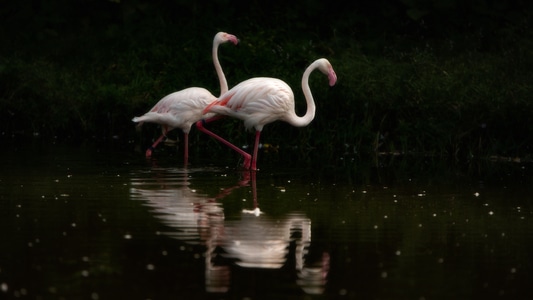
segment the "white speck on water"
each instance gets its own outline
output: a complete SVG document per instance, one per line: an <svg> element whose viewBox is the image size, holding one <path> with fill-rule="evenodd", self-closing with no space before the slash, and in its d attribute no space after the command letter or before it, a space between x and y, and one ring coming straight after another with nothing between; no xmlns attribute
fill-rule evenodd
<svg viewBox="0 0 533 300"><path fill-rule="evenodd" d="M4 283L4 282L0 284L0 290L3 292L7 292L9 288L8 287L7 283Z"/></svg>
<svg viewBox="0 0 533 300"><path fill-rule="evenodd" d="M83 277L88 277L89 275L89 271L85 270L84 269L81 273Z"/></svg>
<svg viewBox="0 0 533 300"><path fill-rule="evenodd" d="M89 261L89 257L85 256L83 256L82 259L83 262L88 262Z"/></svg>
<svg viewBox="0 0 533 300"><path fill-rule="evenodd" d="M365 194L368 192L365 190L363 190L362 193Z"/></svg>
<svg viewBox="0 0 533 300"><path fill-rule="evenodd" d="M132 235L130 234L125 234L124 237L124 239L132 239Z"/></svg>
<svg viewBox="0 0 533 300"><path fill-rule="evenodd" d="M167 256L168 254L169 253L165 250L163 250L162 253L163 256Z"/></svg>
<svg viewBox="0 0 533 300"><path fill-rule="evenodd" d="M76 223L72 223L71 225L72 227L76 227Z"/></svg>
<svg viewBox="0 0 533 300"><path fill-rule="evenodd" d="M444 262L444 258L438 258L437 262L440 264L442 264Z"/></svg>
<svg viewBox="0 0 533 300"><path fill-rule="evenodd" d="M384 219L388 219L388 216L386 215L384 215Z"/></svg>
<svg viewBox="0 0 533 300"><path fill-rule="evenodd" d="M475 197L479 197L480 195L480 193L479 192L475 192L474 195Z"/></svg>
<svg viewBox="0 0 533 300"><path fill-rule="evenodd" d="M399 250L398 250L394 253L398 256L402 255L401 254L401 251Z"/></svg>
<svg viewBox="0 0 533 300"><path fill-rule="evenodd" d="M511 268L510 272L513 274L517 272L517 269L515 268Z"/></svg>
<svg viewBox="0 0 533 300"><path fill-rule="evenodd" d="M423 226L420 222L418 225L419 228L423 227Z"/></svg>
<svg viewBox="0 0 533 300"><path fill-rule="evenodd" d="M91 299L94 300L98 300L99 298L99 297L98 293L94 292L91 294Z"/></svg>
<svg viewBox="0 0 533 300"><path fill-rule="evenodd" d="M196 193L196 189L191 189L191 192Z"/></svg>
<svg viewBox="0 0 533 300"><path fill-rule="evenodd" d="M434 212L432 216L435 217L438 215L435 213Z"/></svg>
<svg viewBox="0 0 533 300"><path fill-rule="evenodd" d="M385 271L384 270L381 274L381 278L385 279L386 278L388 277L388 273Z"/></svg>
<svg viewBox="0 0 533 300"><path fill-rule="evenodd" d="M373 229L374 227L374 229L378 229L378 225L374 225Z"/></svg>
<svg viewBox="0 0 533 300"><path fill-rule="evenodd" d="M282 192L286 192L286 190L287 189L283 188L279 190Z"/></svg>
<svg viewBox="0 0 533 300"><path fill-rule="evenodd" d="M151 271L155 269L155 266L153 264L149 264L146 266L147 270Z"/></svg>
<svg viewBox="0 0 533 300"><path fill-rule="evenodd" d="M487 214L492 215L495 213L493 211L488 211L490 212Z"/></svg>

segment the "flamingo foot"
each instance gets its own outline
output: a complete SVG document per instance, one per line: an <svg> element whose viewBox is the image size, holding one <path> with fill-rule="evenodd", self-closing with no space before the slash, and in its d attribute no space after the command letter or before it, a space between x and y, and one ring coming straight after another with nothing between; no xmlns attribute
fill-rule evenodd
<svg viewBox="0 0 533 300"><path fill-rule="evenodd" d="M247 154L243 154L243 155L244 160L243 167L245 170L250 170L251 162L251 155Z"/></svg>
<svg viewBox="0 0 533 300"><path fill-rule="evenodd" d="M146 158L151 158L153 149L152 148L151 146L150 149L149 147L146 151L146 155L145 153Z"/></svg>

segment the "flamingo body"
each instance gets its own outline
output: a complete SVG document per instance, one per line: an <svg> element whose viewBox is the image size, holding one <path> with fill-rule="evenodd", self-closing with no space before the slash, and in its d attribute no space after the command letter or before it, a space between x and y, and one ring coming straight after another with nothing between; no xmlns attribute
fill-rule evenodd
<svg viewBox="0 0 533 300"><path fill-rule="evenodd" d="M204 109L204 113L215 113L232 117L243 120L246 128L261 131L266 124L279 120L291 120L291 113L294 113L294 94L290 87L284 82L276 78L258 77L242 82L223 95L217 100Z"/></svg>
<svg viewBox="0 0 533 300"><path fill-rule="evenodd" d="M147 122L159 124L164 127L164 133L177 128L181 129L185 135L189 133L192 125L203 117L203 111L205 107L217 99L217 98L204 88L192 87L169 94L163 98L148 112L142 116L133 118L133 122Z"/></svg>
<svg viewBox="0 0 533 300"><path fill-rule="evenodd" d="M193 124L204 117L201 112L207 105L216 100L216 97L210 92L204 88L196 87L191 87L168 95L163 98L148 112L142 116L133 118L132 121L141 124L145 122L156 123L162 125L162 134L152 145L146 152L146 157L151 157L152 151L165 137L168 131L179 128L184 132L184 163L187 164L188 158L188 135ZM238 40L236 36L223 32L219 32L214 36L212 52L214 66L219 78L221 95L228 90L227 82L218 58L218 48L220 44L228 42L238 44Z"/></svg>
<svg viewBox="0 0 533 300"><path fill-rule="evenodd" d="M330 87L336 83L337 77L330 63L326 58L315 60L305 71L302 78L302 88L307 104L307 111L302 117L298 116L295 111L294 95L292 89L280 79L265 77L252 78L240 83L227 92L221 95L218 100L210 104L204 109L203 113L214 113L234 117L244 121L246 129L255 128L256 134L253 157L232 144L204 128L202 122L196 122L198 128L222 142L244 156L244 167L256 170L256 164L260 133L266 124L279 120L284 121L294 126L299 127L307 126L315 117L316 106L308 82L309 76L316 68L328 76ZM209 117L206 122L210 121Z"/></svg>

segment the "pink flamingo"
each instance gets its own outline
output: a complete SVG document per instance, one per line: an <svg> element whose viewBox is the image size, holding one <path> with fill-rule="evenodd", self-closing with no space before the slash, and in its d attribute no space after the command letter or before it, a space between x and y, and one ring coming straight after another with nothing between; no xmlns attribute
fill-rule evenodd
<svg viewBox="0 0 533 300"><path fill-rule="evenodd" d="M297 116L295 112L294 94L290 87L284 82L278 79L261 77L249 79L240 83L224 94L216 101L210 104L204 109L204 113L216 113L217 115L197 122L196 125L199 130L215 138L243 156L245 169L257 170L257 157L260 135L263 128L266 124L279 120L287 122L292 125L298 127L307 126L314 118L316 108L308 82L310 74L316 69L328 76L330 87L336 83L337 77L328 59L321 58L313 62L305 71L302 78L302 88L307 104L307 110L304 116ZM254 128L256 132L254 148L252 156L214 133L204 128L204 124L218 119L224 115L234 117L244 121L244 125L248 129Z"/></svg>
<svg viewBox="0 0 533 300"><path fill-rule="evenodd" d="M170 94L161 99L151 110L142 116L133 118L132 121L141 124L144 122L150 122L162 125L162 134L146 151L146 157L151 157L152 152L155 148L166 136L167 132L179 127L184 133L184 163L187 164L188 160L188 135L193 124L203 118L203 109L209 104L217 99L207 89L196 87L191 87ZM228 85L218 58L218 48L220 44L225 43L229 41L236 45L238 41L237 37L231 34L220 32L215 35L213 42L212 55L216 72L219 78L221 95L228 91Z"/></svg>

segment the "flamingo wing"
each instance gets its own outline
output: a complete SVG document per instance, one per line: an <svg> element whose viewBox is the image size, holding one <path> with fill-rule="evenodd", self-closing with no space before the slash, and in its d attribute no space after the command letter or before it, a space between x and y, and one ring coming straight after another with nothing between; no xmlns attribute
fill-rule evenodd
<svg viewBox="0 0 533 300"><path fill-rule="evenodd" d="M261 130L264 125L282 118L289 111L294 107L294 100L293 92L287 84L279 79L263 77L259 77L250 79L240 83L223 95L216 101L212 103L204 109L204 113L211 112L231 116L243 120L247 128L255 127L257 130Z"/></svg>
<svg viewBox="0 0 533 300"><path fill-rule="evenodd" d="M203 117L202 112L205 107L217 98L204 88L198 88L188 88L168 95L163 98L147 113L140 117L133 118L133 122L150 122L168 126L171 128L181 128L184 132L188 133L193 123L199 120Z"/></svg>

